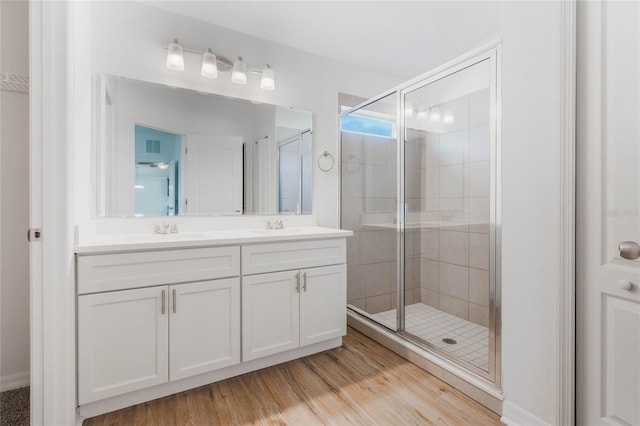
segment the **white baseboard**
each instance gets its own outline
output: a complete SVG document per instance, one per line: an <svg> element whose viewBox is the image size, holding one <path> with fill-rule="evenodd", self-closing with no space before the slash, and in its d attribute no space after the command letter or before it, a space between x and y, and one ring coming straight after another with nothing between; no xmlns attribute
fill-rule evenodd
<svg viewBox="0 0 640 426"><path fill-rule="evenodd" d="M503 401L501 422L509 426L550 426L548 423L511 402L508 399Z"/></svg>
<svg viewBox="0 0 640 426"><path fill-rule="evenodd" d="M29 371L28 371L7 375L0 377L0 392L2 392L28 386L30 385L30 375Z"/></svg>

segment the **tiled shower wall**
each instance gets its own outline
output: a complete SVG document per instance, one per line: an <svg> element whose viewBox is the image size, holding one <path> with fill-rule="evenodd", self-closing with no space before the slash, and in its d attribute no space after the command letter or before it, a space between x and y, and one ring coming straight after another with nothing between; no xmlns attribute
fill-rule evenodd
<svg viewBox="0 0 640 426"><path fill-rule="evenodd" d="M448 130L441 133L420 131L407 132L409 140L416 144L422 143L423 149L421 176L422 203L419 218L420 228L407 234L407 245L413 240L414 252L419 252L420 272L420 300L424 303L472 322L485 326L489 324L489 288L490 150L489 105L489 90L485 89L451 101L440 106L441 111L451 112L455 120Z"/></svg>
<svg viewBox="0 0 640 426"><path fill-rule="evenodd" d="M342 228L354 231L354 235L348 239L347 245L348 303L370 313L374 313L388 310L395 306L396 296L396 257L397 250L395 222L397 204L396 191L397 174L396 157L397 144L396 139L356 133L344 133L342 139Z"/></svg>
<svg viewBox="0 0 640 426"><path fill-rule="evenodd" d="M405 147L405 194L409 214L405 236L405 305L421 302L481 325L489 326L489 206L490 194L489 171L490 162L489 96L488 89L442 104L440 110L451 112L455 121L442 133L408 129ZM348 239L347 253L348 273L348 303L371 314L396 308L396 173L396 139L344 132L342 158L342 228L354 230L354 236Z"/></svg>

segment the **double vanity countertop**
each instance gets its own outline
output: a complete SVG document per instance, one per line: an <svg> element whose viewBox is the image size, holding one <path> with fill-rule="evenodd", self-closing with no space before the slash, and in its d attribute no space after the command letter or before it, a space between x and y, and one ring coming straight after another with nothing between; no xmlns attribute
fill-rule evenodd
<svg viewBox="0 0 640 426"><path fill-rule="evenodd" d="M304 226L281 229L240 229L192 231L162 234L97 234L84 237L76 244L75 253L81 255L97 254L143 250L169 249L241 244L256 244L263 243L347 237L353 235L352 231L314 226Z"/></svg>

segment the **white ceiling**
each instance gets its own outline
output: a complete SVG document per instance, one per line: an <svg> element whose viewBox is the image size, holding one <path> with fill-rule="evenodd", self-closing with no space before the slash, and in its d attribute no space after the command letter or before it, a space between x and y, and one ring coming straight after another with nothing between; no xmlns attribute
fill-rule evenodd
<svg viewBox="0 0 640 426"><path fill-rule="evenodd" d="M497 1L448 1L197 1L145 1L155 6L230 29L335 60L376 70L400 77L409 78L420 74L481 44L499 36L501 25L501 3Z"/></svg>

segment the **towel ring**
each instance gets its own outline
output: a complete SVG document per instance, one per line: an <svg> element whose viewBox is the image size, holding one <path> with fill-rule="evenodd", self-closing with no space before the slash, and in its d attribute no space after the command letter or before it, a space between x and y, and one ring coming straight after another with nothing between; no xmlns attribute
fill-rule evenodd
<svg viewBox="0 0 640 426"><path fill-rule="evenodd" d="M318 166L321 171L326 172L330 171L333 168L335 164L335 160L332 154L327 151L324 151L321 155L318 160ZM326 165L328 161L330 161L330 165ZM327 159L329 159L323 162L322 160L326 158ZM326 164L323 166L322 162Z"/></svg>

